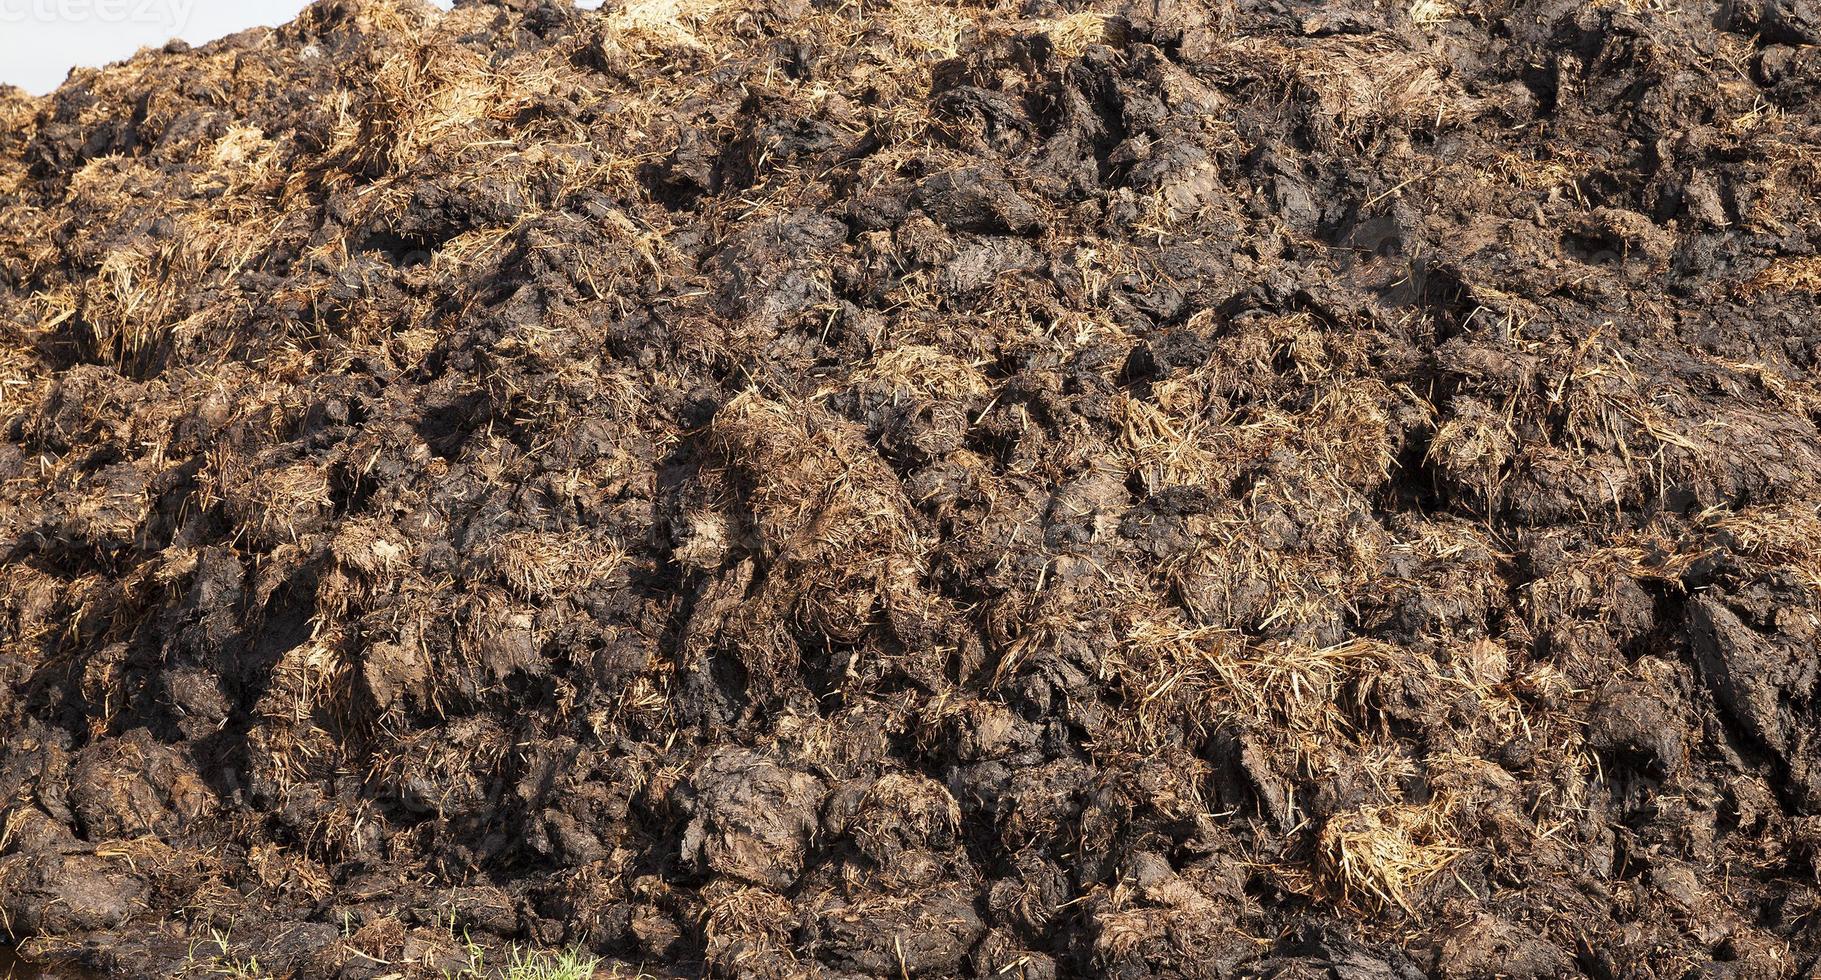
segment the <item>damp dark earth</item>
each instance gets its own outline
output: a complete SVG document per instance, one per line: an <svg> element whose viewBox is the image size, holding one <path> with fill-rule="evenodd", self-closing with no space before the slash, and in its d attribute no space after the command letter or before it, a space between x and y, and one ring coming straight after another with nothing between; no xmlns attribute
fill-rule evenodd
<svg viewBox="0 0 1821 980"><path fill-rule="evenodd" d="M463 2L447 13L410 0L322 0L290 24L78 71L48 97L0 88L0 918L13 977L477 978L1781 978L1821 969L1821 28L1816 0L1394 0L656 0Z"/></svg>
<svg viewBox="0 0 1821 980"><path fill-rule="evenodd" d="M9 946L0 945L0 977L4 980L97 980L96 975L67 964L36 962L20 958L16 950Z"/></svg>

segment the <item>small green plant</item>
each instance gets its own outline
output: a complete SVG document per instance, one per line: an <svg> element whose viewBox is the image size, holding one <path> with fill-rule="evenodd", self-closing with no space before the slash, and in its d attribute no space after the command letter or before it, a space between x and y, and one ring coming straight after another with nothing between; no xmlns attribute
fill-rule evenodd
<svg viewBox="0 0 1821 980"><path fill-rule="evenodd" d="M509 961L503 975L505 980L593 980L600 960L576 950L560 951L524 951L514 948L509 955Z"/></svg>
<svg viewBox="0 0 1821 980"><path fill-rule="evenodd" d="M452 970L443 970L444 980L594 980L600 971L600 960L578 949L560 951L511 946L507 948L504 963L490 964L487 959L487 949L475 940L466 929L459 926L456 909L450 905L437 920L456 946L458 957L465 957L466 962Z"/></svg>
<svg viewBox="0 0 1821 980"><path fill-rule="evenodd" d="M495 977L505 980L594 980L600 961L578 950L557 951L510 948L504 966L496 970L489 968L485 958L485 950L478 944L464 937L463 942L467 963L455 971L445 971L445 980L490 980Z"/></svg>
<svg viewBox="0 0 1821 980"><path fill-rule="evenodd" d="M226 977L236 980L265 980L269 975L261 966L256 955L241 959L231 954L231 940L228 934L211 928L209 941L203 942L191 940L184 969L186 974L199 971L207 975ZM212 944L217 950L212 956L202 952L202 948Z"/></svg>

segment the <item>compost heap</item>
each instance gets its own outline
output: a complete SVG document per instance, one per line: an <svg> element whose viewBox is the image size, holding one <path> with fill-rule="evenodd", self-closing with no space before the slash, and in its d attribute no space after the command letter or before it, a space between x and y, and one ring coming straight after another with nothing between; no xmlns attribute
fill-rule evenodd
<svg viewBox="0 0 1821 980"><path fill-rule="evenodd" d="M326 0L289 25L77 72L51 97L0 94L0 924L28 952L120 975L439 976L474 950L580 950L621 975L749 977L1778 977L1807 971L1821 954L1821 388L1816 387L1821 279L1821 8L1809 0L1298 4L1281 0L974 3L957 0L630 0L587 12L553 0L469 2L446 14L408 0Z"/></svg>

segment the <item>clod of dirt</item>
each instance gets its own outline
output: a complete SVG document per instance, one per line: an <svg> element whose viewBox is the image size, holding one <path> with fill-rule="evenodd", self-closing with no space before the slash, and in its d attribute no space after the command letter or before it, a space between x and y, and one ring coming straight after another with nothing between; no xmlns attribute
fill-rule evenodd
<svg viewBox="0 0 1821 980"><path fill-rule="evenodd" d="M679 845L684 861L695 863L701 871L718 873L780 890L788 889L800 874L816 826L824 785L811 775L787 772L762 757L740 750L726 750L711 757L697 770L681 807L692 814Z"/></svg>

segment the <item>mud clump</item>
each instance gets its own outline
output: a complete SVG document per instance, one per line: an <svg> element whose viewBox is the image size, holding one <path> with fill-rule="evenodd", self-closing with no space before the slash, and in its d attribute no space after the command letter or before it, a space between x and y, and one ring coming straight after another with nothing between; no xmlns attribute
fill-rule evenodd
<svg viewBox="0 0 1821 980"><path fill-rule="evenodd" d="M76 73L50 97L0 92L0 925L26 955L115 975L480 976L534 950L599 958L602 974L737 977L1772 977L1808 975L1821 961L1821 309L1821 8L1804 0L1684 7L1625 2L1395 5L1137 0L1049 3L613 0L595 12L548 0L464 2L448 13L403 0L323 0L288 25Z"/></svg>

